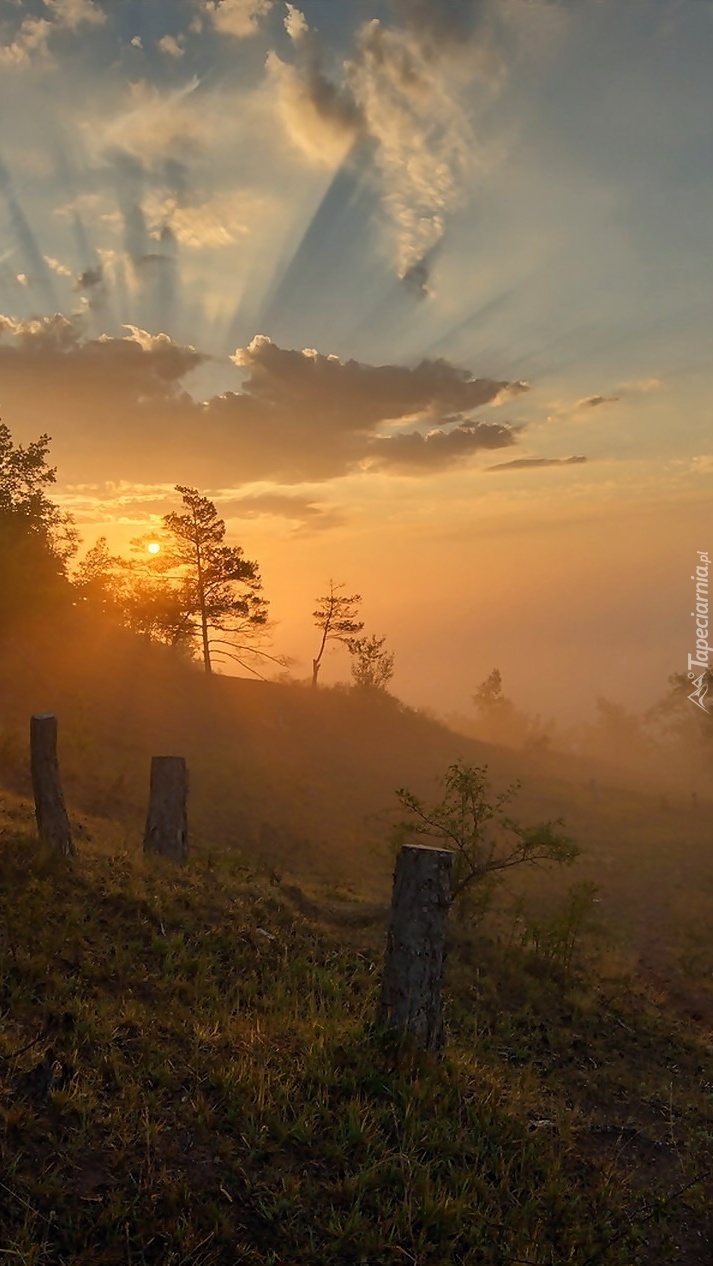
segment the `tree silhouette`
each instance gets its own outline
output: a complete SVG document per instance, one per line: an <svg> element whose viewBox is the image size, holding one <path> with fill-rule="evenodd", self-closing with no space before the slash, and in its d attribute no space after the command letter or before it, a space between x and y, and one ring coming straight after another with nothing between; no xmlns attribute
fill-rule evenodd
<svg viewBox="0 0 713 1266"><path fill-rule="evenodd" d="M48 465L47 457L50 439L46 434L25 446L15 444L8 426L0 422L0 571L3 583L2 624L7 626L17 617L69 598L66 569L67 562L76 548L77 534L70 516L62 512L47 496L45 489L56 481L56 470Z"/></svg>
<svg viewBox="0 0 713 1266"><path fill-rule="evenodd" d="M211 673L215 659L232 659L255 673L248 660L255 657L284 666L285 659L270 654L259 638L268 629L266 600L261 596L261 581L257 563L244 558L242 547L224 544L226 528L213 502L193 488L177 486L175 490L181 494L183 509L164 515L161 530L133 540L133 558L111 555L104 537L96 541L76 570L73 582L76 598L145 637L191 652L197 643L206 673Z"/></svg>
<svg viewBox="0 0 713 1266"><path fill-rule="evenodd" d="M312 686L316 688L322 659L328 642L336 641L348 646L350 639L362 631L365 624L357 619L361 595L342 596L338 592L345 584L336 584L330 578L328 594L317 599L318 606L313 615L315 626L323 633L317 654L312 662Z"/></svg>
<svg viewBox="0 0 713 1266"><path fill-rule="evenodd" d="M260 594L262 585L258 564L245 558L241 546L225 545L226 522L219 518L214 503L193 488L178 485L175 490L182 496L183 512L172 512L163 517L163 548L156 557L163 572L173 570L179 573L178 596L184 617L176 632L183 628L200 636L203 663L206 673L212 672L214 651L244 663L241 653L249 651L249 644L256 632L267 625L267 602ZM223 637L210 637L215 632L223 633Z"/></svg>
<svg viewBox="0 0 713 1266"><path fill-rule="evenodd" d="M385 650L386 636L373 635L349 639L347 644L352 658L352 679L355 687L360 689L385 692L386 688L394 673L394 653Z"/></svg>

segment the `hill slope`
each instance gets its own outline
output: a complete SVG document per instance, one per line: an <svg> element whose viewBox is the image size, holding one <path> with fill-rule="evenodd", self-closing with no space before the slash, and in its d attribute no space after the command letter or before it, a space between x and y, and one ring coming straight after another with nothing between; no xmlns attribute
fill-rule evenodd
<svg viewBox="0 0 713 1266"><path fill-rule="evenodd" d="M498 1266L519 1262L535 1266L646 1266L654 1262L702 1266L713 1250L710 1219L713 1123L710 1048L700 1036L662 1010L650 992L613 975L597 984L580 971L563 977L530 954L453 930L446 983L449 1045L440 1065L393 1049L372 1030L385 930L384 920L345 939L297 913L279 889L269 888L228 853L181 868L119 852L100 819L85 822L81 857L69 866L48 870L35 861L30 806L5 793L0 810L0 1243L8 1259L35 1266L321 1266L367 1263L371 1266Z"/></svg>

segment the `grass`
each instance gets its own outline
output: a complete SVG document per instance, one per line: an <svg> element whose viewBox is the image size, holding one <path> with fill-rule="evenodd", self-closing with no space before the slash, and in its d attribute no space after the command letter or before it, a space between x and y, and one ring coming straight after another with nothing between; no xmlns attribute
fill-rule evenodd
<svg viewBox="0 0 713 1266"><path fill-rule="evenodd" d="M448 1051L438 1062L389 1044L373 1029L384 925L338 930L302 916L279 885L267 882L236 854L201 853L182 869L126 850L102 822L84 822L76 862L59 868L37 857L29 809L15 797L3 796L0 833L0 1260L36 1266L234 1266L314 1266L325 1263L503 1266L517 1262L545 1266L628 1266L710 1260L711 1176L698 1179L713 1163L713 1070L704 1038L661 1006L643 984L616 973L606 980L574 966L563 975L531 950L453 926L447 981Z"/></svg>

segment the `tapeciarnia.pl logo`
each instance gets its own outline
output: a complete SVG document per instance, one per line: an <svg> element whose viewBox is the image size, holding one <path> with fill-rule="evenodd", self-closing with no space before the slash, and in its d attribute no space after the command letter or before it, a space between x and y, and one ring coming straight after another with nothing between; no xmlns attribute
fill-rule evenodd
<svg viewBox="0 0 713 1266"><path fill-rule="evenodd" d="M695 581L695 610L690 613L695 620L696 646L695 655L688 654L688 677L695 688L687 699L707 713L705 701L708 689L707 680L711 650L708 640L709 632L709 613L708 582L710 563L708 553L704 551L697 551L698 561L695 572L690 578ZM694 670L699 670L698 676Z"/></svg>

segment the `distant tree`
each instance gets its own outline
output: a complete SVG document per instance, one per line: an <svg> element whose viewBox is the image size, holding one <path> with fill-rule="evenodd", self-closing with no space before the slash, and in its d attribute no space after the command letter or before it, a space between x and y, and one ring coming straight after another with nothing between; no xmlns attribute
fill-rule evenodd
<svg viewBox="0 0 713 1266"><path fill-rule="evenodd" d="M564 742L565 736L558 728L552 718L545 719L539 714L532 714L520 709L504 694L501 672L495 667L471 697L477 713L476 718L458 713L449 713L446 718L448 724L456 731L481 740L519 748L530 753L541 753Z"/></svg>
<svg viewBox="0 0 713 1266"><path fill-rule="evenodd" d="M318 606L313 615L315 625L322 635L318 651L312 662L312 686L316 688L322 660L328 641L336 641L348 646L350 640L363 630L364 623L358 619L359 605L362 600L359 594L344 596L337 592L345 587L342 583L337 585L330 578L328 594L317 599Z"/></svg>
<svg viewBox="0 0 713 1266"><path fill-rule="evenodd" d="M3 623L7 625L17 616L69 598L66 565L77 546L77 534L71 517L63 512L47 497L46 489L56 481L56 469L49 466L47 458L50 438L46 433L26 446L15 444L8 426L0 422L0 571L3 593Z"/></svg>
<svg viewBox="0 0 713 1266"><path fill-rule="evenodd" d="M562 819L549 820L527 827L512 819L506 811L506 806L519 791L520 783L515 783L495 797L491 797L487 766L476 767L457 762L449 766L442 781L445 789L442 799L430 807L406 788L398 790L396 796L408 815L395 827L394 844L398 847L414 837L431 839L440 846L453 849L456 854L452 880L451 901L458 901L469 890L476 888L476 895L471 905L471 912L483 910L494 883L508 870L524 865L571 864L579 853L578 847L561 829Z"/></svg>
<svg viewBox="0 0 713 1266"><path fill-rule="evenodd" d="M508 743L512 744L524 740L528 732L528 718L517 710L512 701L504 693L500 669L494 668L486 679L478 686L472 698L478 717L478 732L491 741Z"/></svg>
<svg viewBox="0 0 713 1266"><path fill-rule="evenodd" d="M503 694L502 677L499 669L494 668L489 675L478 687L472 697L472 702L481 716L488 720L496 717L500 720L511 717L514 713L514 704Z"/></svg>
<svg viewBox="0 0 713 1266"><path fill-rule="evenodd" d="M347 645L352 658L352 680L355 687L359 688L384 692L394 673L394 653L384 649L386 640L385 636L372 635L348 639Z"/></svg>
<svg viewBox="0 0 713 1266"><path fill-rule="evenodd" d="M654 742L664 745L664 750L678 749L680 755L705 768L709 766L711 752L713 748L713 668L707 668L695 680L683 672L672 673L668 678L668 691L644 716L644 727Z"/></svg>
<svg viewBox="0 0 713 1266"><path fill-rule="evenodd" d="M640 764L649 760L652 753L652 739L645 729L643 717L628 711L624 705L600 696L596 699L594 721L579 726L578 748L581 753L600 759L623 761L628 764Z"/></svg>

